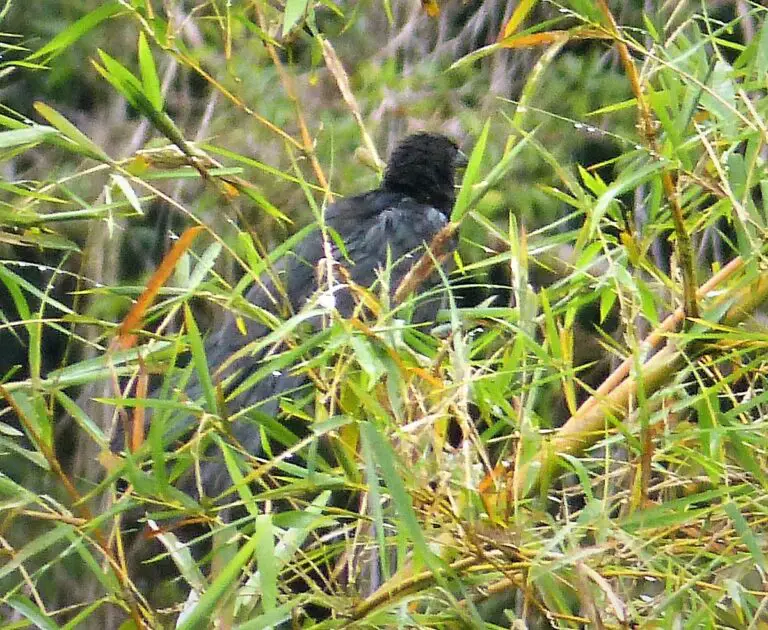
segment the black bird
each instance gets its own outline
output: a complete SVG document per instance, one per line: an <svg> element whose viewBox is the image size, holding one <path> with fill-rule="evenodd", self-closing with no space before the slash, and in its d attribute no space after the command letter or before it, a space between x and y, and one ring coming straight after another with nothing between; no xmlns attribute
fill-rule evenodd
<svg viewBox="0 0 768 630"><path fill-rule="evenodd" d="M277 264L269 277L262 277L245 296L251 304L272 314L280 314L281 304L294 313L299 311L322 289L328 289L326 280L318 288L317 267L325 257L328 243L335 262L347 268L349 277L355 284L368 288L375 284L381 272L390 260L389 289L393 293L407 272L424 251L424 247L446 225L455 200L455 174L457 168L466 165L466 158L454 142L441 134L422 132L406 137L391 154L380 188L335 202L325 210L325 226L344 241L344 252L330 235L324 240L322 230L315 230ZM228 315L221 328L209 337L205 346L209 368L215 382L221 383L225 393L232 394L260 365L265 352L249 353L243 350L272 331L261 321L247 321L243 332L232 315ZM293 375L287 371L271 373L251 387L243 387L225 402L228 415L251 406L272 417L277 413L279 396L307 385L307 377ZM210 452L202 467L201 484L206 494L215 497L232 484L221 456ZM232 423L232 435L250 454L262 453L260 428L244 419ZM356 305L355 297L345 284L344 275L335 271L333 301L341 316L350 317ZM433 300L415 309L414 319L421 322L433 321L439 305ZM193 424L193 417L170 421L171 432L176 438L188 432ZM195 399L201 395L200 383L194 373L186 389L189 399ZM112 443L114 451L124 447L123 431L120 427ZM180 483L182 488L196 494L194 481L189 479ZM232 361L232 356L239 351L242 356Z"/></svg>

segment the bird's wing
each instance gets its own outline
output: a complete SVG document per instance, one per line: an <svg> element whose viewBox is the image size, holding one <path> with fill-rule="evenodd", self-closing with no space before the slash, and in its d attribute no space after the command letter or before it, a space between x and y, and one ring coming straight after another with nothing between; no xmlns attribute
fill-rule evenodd
<svg viewBox="0 0 768 630"><path fill-rule="evenodd" d="M357 284L367 288L375 283L381 270L391 261L390 292L394 291L405 274L422 253L423 248L446 223L445 215L432 207L417 203L405 195L376 191L334 203L326 211L326 224L345 245L340 247L337 240L328 234L328 248L333 258L348 269L352 280ZM276 290L274 278L281 282L293 312L299 311L317 290L317 268L326 251L321 230L317 230L299 243L294 252L288 255L275 266L273 277L263 278L251 288L246 297L256 307L276 314L274 297L282 294ZM231 357L270 332L270 328L258 320L236 322L234 316L228 315L221 329L210 337L206 346L208 361L216 382L224 382L237 373L226 388L230 392L252 373L263 357L263 352L244 354L232 362ZM275 413L277 405L274 395L283 381L269 376L227 403L234 409L270 400L263 408L264 413ZM336 273L334 279L339 284L334 294L336 307L343 316L350 317L356 304L355 298ZM419 320L426 320L429 315L420 314ZM190 396L200 393L188 388Z"/></svg>
<svg viewBox="0 0 768 630"><path fill-rule="evenodd" d="M349 269L352 281L364 287L370 287L390 260L392 266L389 275L389 290L392 295L407 272L423 253L424 248L447 223L445 215L433 207L418 203L404 195L386 194L382 193L374 202L380 206L368 221L360 221L354 238L347 239L347 252L354 265ZM342 314L349 315L341 307Z"/></svg>
<svg viewBox="0 0 768 630"><path fill-rule="evenodd" d="M390 292L394 291L405 274L422 253L424 244L429 242L446 223L446 217L433 207L418 203L403 194L374 191L334 203L326 211L326 225L345 242L342 249L333 238L329 239L330 252L336 261L348 268L352 280L360 286L369 287L375 283L381 270L391 261ZM299 243L294 252L288 254L275 265L270 275L264 274L245 296L250 305L274 315L300 310L317 290L316 268L326 251L321 230L316 230ZM258 367L265 352L244 352L235 361L230 358L269 333L272 329L260 319L242 317L239 322L234 314L228 313L219 329L207 338L205 347L208 365L215 383L227 383L226 391L231 392ZM268 376L227 402L229 409L236 410L268 400L261 410L271 415L277 411L276 398L290 380L291 389L304 384L304 377L297 377L287 373ZM259 451L259 433L251 427L244 426L235 434L252 453ZM343 316L350 316L356 303L349 290L343 287L336 294L336 305ZM194 417L181 415L172 421L172 434L178 436L189 430L194 422ZM186 387L187 397L194 400L202 395L199 377L193 373ZM113 440L113 450L122 450L123 440L120 430Z"/></svg>
<svg viewBox="0 0 768 630"><path fill-rule="evenodd" d="M329 235L328 247L333 258L348 269L351 279L357 284L366 288L376 283L381 271L391 260L390 291L394 292L405 274L423 253L424 248L448 221L436 208L417 203L404 195L376 191L338 202L327 209L326 223L344 242L343 248ZM326 252L322 234L319 230L297 247L293 260L280 269L286 292L294 310L298 311L318 288L316 269ZM254 406L267 415L275 415L278 409L278 398L283 395L298 396L310 382L305 374L293 374L288 369L268 375L227 403L236 410ZM208 493L214 496L226 490L231 478L218 460L207 461L202 470L202 483ZM234 423L232 430L237 441L250 453L257 454L261 449L261 435L258 428L246 420ZM343 278L337 275L334 280L340 283L335 294L336 307L343 316L351 316L355 306L355 299L343 282ZM245 379L256 368L260 357L252 356L240 360L232 369L241 369ZM242 347L243 339L233 342L229 332L221 331L226 339L218 346L232 353ZM257 285L248 293L248 299L263 308L264 291ZM267 333L266 326L259 329L250 324L247 337ZM428 305L429 313L425 315L421 307L415 316L422 320L432 317L436 309Z"/></svg>
<svg viewBox="0 0 768 630"><path fill-rule="evenodd" d="M287 254L275 265L269 274L263 274L244 296L250 306L276 316L288 315L293 311L299 310L315 290L314 267L317 261L318 251L322 251L320 235L314 231L298 245L295 252ZM218 381L223 381L245 364L254 362L254 356L245 356L233 362L227 363L223 369L218 369L235 353L269 333L271 329L262 318L248 317L228 313L219 329L209 337L206 346L208 362Z"/></svg>

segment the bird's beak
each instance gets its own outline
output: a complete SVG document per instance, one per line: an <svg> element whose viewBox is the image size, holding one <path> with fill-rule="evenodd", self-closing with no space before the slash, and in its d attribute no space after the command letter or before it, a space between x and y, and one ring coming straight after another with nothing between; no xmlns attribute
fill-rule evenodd
<svg viewBox="0 0 768 630"><path fill-rule="evenodd" d="M468 157L462 150L458 150L454 159L454 167L457 169L465 168L468 164Z"/></svg>

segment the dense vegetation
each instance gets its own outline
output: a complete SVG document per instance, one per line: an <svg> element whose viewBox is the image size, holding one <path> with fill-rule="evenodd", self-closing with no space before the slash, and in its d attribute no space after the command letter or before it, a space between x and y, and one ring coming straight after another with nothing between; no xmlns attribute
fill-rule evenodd
<svg viewBox="0 0 768 630"><path fill-rule="evenodd" d="M768 625L766 517L768 513L764 300L768 297L764 238L768 224L768 9L747 0L689 3L388 0L351 2L263 1L40 0L35 8L7 0L0 11L0 90L0 624L3 628L528 627L759 628ZM301 326L307 312L272 321L275 348L253 379L287 368L309 375L315 385L310 396L282 398L278 417L228 407L206 367L203 338L227 310L242 318L259 316L242 296L295 243L331 200L376 186L387 151L406 133L422 127L450 134L471 157L452 218L461 242L452 262L465 279L455 293L444 276L445 306L434 329L413 328L405 316L414 296L395 303L367 294L367 312L349 320L329 311L323 331ZM198 466L211 440L221 447L233 482L225 496L196 500L174 487L175 479ZM269 447L262 454L242 452L227 429L241 415L262 427ZM152 431L136 436L132 455L116 456L107 449L115 425L138 426L151 408ZM164 424L179 411L195 416L196 430L182 446L164 440ZM183 385L194 371L203 385L200 399L186 400Z"/></svg>

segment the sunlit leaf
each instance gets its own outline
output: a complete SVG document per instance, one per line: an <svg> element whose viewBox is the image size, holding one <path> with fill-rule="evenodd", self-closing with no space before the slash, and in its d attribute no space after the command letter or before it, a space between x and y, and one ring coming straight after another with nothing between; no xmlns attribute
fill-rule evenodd
<svg viewBox="0 0 768 630"><path fill-rule="evenodd" d="M61 32L44 46L28 57L28 61L45 58L47 62L65 50L105 20L126 9L118 1L107 1L81 18Z"/></svg>
<svg viewBox="0 0 768 630"><path fill-rule="evenodd" d="M304 15L307 9L309 3L308 0L286 0L283 21L283 27L282 32L284 37L288 34Z"/></svg>
<svg viewBox="0 0 768 630"><path fill-rule="evenodd" d="M440 16L440 8L437 0L421 0L422 7L429 17L435 18Z"/></svg>
<svg viewBox="0 0 768 630"><path fill-rule="evenodd" d="M85 152L89 153L96 159L100 161L109 162L109 158L104 151L61 114L46 104L38 101L34 103L35 110L64 135L81 148Z"/></svg>
<svg viewBox="0 0 768 630"><path fill-rule="evenodd" d="M504 27L502 31L500 39L506 39L516 32L525 19L538 2L538 0L521 0L517 5L512 15Z"/></svg>
<svg viewBox="0 0 768 630"><path fill-rule="evenodd" d="M151 49L148 43L144 32L141 31L139 37L138 52L139 64L144 92L150 102L158 112L163 109L163 99L160 81L158 77Z"/></svg>
<svg viewBox="0 0 768 630"><path fill-rule="evenodd" d="M581 28L568 31L547 31L516 36L513 35L503 39L498 42L499 46L506 48L527 48L537 46L548 45L559 42L565 42L573 40L606 39L611 38L603 32L595 29Z"/></svg>

